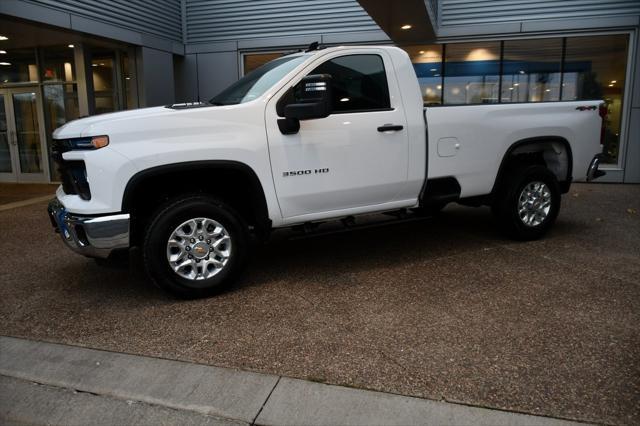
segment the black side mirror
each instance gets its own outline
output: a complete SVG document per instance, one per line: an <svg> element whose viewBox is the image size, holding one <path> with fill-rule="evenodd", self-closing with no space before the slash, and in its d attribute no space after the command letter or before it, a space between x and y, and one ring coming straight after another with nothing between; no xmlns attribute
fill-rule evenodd
<svg viewBox="0 0 640 426"><path fill-rule="evenodd" d="M331 75L327 74L308 75L302 79L296 89L296 103L292 103L284 106L284 119L279 119L278 124L280 129L283 134L295 134L299 129L299 120L305 120L323 118L331 114L332 99Z"/></svg>

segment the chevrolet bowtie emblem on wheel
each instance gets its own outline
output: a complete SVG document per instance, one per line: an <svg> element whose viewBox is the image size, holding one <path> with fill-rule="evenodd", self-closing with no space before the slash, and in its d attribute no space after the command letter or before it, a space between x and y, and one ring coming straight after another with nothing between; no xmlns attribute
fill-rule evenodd
<svg viewBox="0 0 640 426"><path fill-rule="evenodd" d="M204 247L200 246L196 246L193 251L198 255L204 255L207 251Z"/></svg>

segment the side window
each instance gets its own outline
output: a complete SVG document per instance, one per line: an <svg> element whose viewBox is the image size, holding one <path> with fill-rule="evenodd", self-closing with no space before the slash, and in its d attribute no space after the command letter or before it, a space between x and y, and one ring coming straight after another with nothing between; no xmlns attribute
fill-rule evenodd
<svg viewBox="0 0 640 426"><path fill-rule="evenodd" d="M306 75L323 74L330 74L332 78L332 111L337 113L355 111L377 110L390 108L390 100L386 74L382 58L378 55L366 54L368 55L348 55L332 59L322 64ZM283 118L285 105L302 101L299 84L286 92L276 105L276 113Z"/></svg>
<svg viewBox="0 0 640 426"><path fill-rule="evenodd" d="M334 58L322 64L308 74L330 74L332 78L333 99L332 106L334 112L342 112L383 109L390 108L389 92L385 70L382 58L378 55L351 55Z"/></svg>

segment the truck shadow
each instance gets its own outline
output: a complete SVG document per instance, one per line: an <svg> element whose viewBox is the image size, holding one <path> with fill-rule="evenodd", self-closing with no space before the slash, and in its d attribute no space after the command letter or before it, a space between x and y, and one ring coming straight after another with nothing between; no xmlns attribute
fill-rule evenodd
<svg viewBox="0 0 640 426"><path fill-rule="evenodd" d="M507 244L518 244L499 234L488 208L475 209L456 207L445 210L440 216L404 223L390 223L383 226L349 230L345 232L313 235L309 236L288 229L275 232L268 243L253 247L246 270L237 283L228 291L235 292L251 287L258 287L274 281L287 280L299 281L314 276L327 278L327 274L337 276L388 267L400 268L441 258L450 257ZM98 265L93 261L85 261L80 265L76 262L64 273L83 277L83 283L91 282L92 296L101 295L107 298L109 294L131 298L153 303L170 300L145 277L140 255L134 253L130 260L109 266ZM575 225L568 223L559 223L553 233L557 236L576 232ZM335 224L326 224L329 231L344 229ZM82 285L76 289L82 291Z"/></svg>

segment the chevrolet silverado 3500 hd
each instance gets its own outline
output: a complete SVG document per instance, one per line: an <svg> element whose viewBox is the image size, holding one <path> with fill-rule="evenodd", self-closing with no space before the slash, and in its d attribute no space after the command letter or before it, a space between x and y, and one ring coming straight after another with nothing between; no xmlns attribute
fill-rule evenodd
<svg viewBox="0 0 640 426"><path fill-rule="evenodd" d="M146 272L157 285L180 297L208 296L229 284L242 268L250 235L265 239L272 229L345 218L377 212L423 212L437 210L449 202L491 206L500 226L514 238L526 240L541 237L555 221L563 194L568 191L572 180L585 181L600 176L601 129L606 108L598 101L493 104L423 107L420 87L408 55L397 47L364 46L317 49L278 58L255 70L206 103L180 104L93 116L69 122L54 132L54 155L63 179L48 209L54 226L71 249L88 257L105 258L117 250L140 246Z"/></svg>

